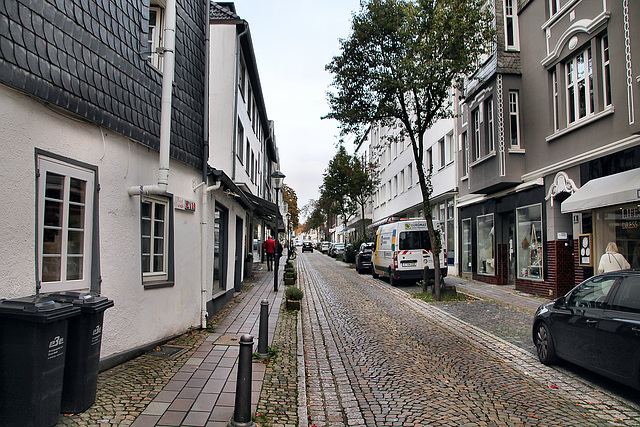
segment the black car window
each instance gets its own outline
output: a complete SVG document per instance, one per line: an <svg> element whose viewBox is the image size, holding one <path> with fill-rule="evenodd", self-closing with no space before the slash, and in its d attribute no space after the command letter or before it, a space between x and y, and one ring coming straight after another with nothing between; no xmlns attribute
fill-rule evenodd
<svg viewBox="0 0 640 427"><path fill-rule="evenodd" d="M399 250L409 250L418 249L431 250L431 246L428 231L409 231L407 232L401 232L399 240Z"/></svg>
<svg viewBox="0 0 640 427"><path fill-rule="evenodd" d="M640 277L625 277L620 286L611 304L611 309L621 311L636 313L640 313Z"/></svg>
<svg viewBox="0 0 640 427"><path fill-rule="evenodd" d="M583 283L572 292L567 303L567 307L594 308L603 308L607 296L618 277L616 276L606 276L604 277L595 277Z"/></svg>

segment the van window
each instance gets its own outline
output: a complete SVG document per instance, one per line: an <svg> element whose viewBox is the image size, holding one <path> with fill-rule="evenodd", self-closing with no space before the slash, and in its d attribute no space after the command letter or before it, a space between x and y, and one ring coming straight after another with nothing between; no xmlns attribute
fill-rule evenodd
<svg viewBox="0 0 640 427"><path fill-rule="evenodd" d="M431 250L431 246L428 231L408 231L406 232L401 232L399 240L399 250L409 250L418 249Z"/></svg>

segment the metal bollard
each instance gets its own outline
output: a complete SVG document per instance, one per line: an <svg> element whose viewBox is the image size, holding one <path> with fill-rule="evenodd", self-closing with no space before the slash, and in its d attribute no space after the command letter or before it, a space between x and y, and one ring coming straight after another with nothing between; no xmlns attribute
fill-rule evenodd
<svg viewBox="0 0 640 427"><path fill-rule="evenodd" d="M238 364L237 384L236 389L235 403L233 420L228 423L227 427L253 427L257 425L251 419L252 358L253 342L253 337L248 334L244 334L240 339L240 346Z"/></svg>
<svg viewBox="0 0 640 427"><path fill-rule="evenodd" d="M262 357L266 357L268 354L268 318L269 302L266 300L262 300L261 304L260 319L259 329L258 346L258 354Z"/></svg>

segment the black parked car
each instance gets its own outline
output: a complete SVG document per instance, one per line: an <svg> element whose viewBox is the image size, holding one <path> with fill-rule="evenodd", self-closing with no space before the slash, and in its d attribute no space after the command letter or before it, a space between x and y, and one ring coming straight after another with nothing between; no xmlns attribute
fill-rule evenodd
<svg viewBox="0 0 640 427"><path fill-rule="evenodd" d="M307 241L304 241L302 245L302 252L307 252L305 251L313 252L313 247L311 242Z"/></svg>
<svg viewBox="0 0 640 427"><path fill-rule="evenodd" d="M372 259L374 244L373 242L369 242L365 243L362 243L355 257L355 268L358 273L361 273L366 270L371 270L372 264Z"/></svg>
<svg viewBox="0 0 640 427"><path fill-rule="evenodd" d="M564 296L543 305L536 312L532 329L533 339L540 361L545 364L553 364L559 358L569 361L619 382L640 389L640 270L624 270L595 276L583 282Z"/></svg>

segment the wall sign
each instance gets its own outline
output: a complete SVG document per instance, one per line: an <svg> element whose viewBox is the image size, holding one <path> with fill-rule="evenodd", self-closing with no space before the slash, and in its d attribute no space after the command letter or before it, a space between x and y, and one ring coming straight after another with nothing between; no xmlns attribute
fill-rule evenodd
<svg viewBox="0 0 640 427"><path fill-rule="evenodd" d="M579 234L579 266L591 267L593 265L591 252L592 240L592 234Z"/></svg>
<svg viewBox="0 0 640 427"><path fill-rule="evenodd" d="M174 203L175 209L186 210L186 211L195 212L196 208L196 203L193 201L187 200L177 196L175 196L174 199Z"/></svg>

